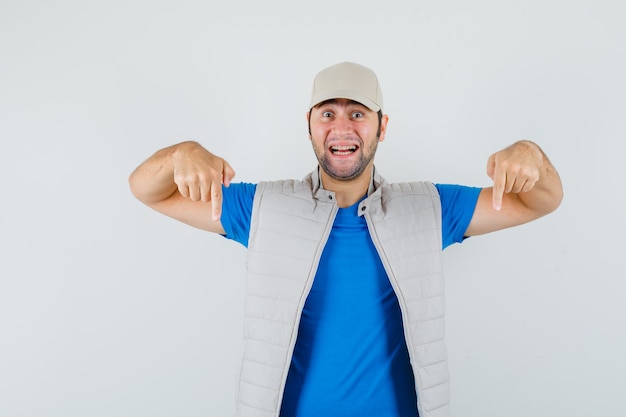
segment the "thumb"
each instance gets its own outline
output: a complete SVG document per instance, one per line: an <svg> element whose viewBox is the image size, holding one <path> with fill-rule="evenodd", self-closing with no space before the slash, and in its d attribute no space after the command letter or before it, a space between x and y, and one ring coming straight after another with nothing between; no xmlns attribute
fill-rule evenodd
<svg viewBox="0 0 626 417"><path fill-rule="evenodd" d="M493 153L489 158L487 164L487 175L493 180L495 172L495 155L497 154Z"/></svg>
<svg viewBox="0 0 626 417"><path fill-rule="evenodd" d="M222 181L224 185L224 186L229 187L230 183L236 174L232 167L224 160L223 163L224 163L222 173Z"/></svg>

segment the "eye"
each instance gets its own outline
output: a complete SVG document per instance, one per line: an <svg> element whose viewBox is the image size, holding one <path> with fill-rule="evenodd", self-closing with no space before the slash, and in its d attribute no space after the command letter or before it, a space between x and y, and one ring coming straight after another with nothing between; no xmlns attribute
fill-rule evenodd
<svg viewBox="0 0 626 417"><path fill-rule="evenodd" d="M322 113L322 117L325 118L327 118L332 117L333 113L329 111L326 111Z"/></svg>
<svg viewBox="0 0 626 417"><path fill-rule="evenodd" d="M364 117L364 114L363 113L359 111L356 111L352 113L352 118L360 118Z"/></svg>

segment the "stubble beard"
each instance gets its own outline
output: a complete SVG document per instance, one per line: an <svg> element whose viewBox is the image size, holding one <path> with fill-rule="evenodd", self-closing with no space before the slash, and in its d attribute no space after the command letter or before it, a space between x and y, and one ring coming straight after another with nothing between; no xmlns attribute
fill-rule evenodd
<svg viewBox="0 0 626 417"><path fill-rule="evenodd" d="M367 152L362 151L363 148L358 148L361 152L358 160L352 166L343 168L338 166L332 162L332 156L329 150L325 149L319 149L313 144L314 151L318 160L320 166L328 176L336 180L348 181L359 177L368 167L370 163L374 158L378 145L378 141L373 141L369 148L368 147Z"/></svg>

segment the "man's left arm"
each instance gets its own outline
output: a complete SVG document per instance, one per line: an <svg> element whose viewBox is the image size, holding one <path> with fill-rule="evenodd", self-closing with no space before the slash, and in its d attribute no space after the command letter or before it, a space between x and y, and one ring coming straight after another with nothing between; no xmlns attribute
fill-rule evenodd
<svg viewBox="0 0 626 417"><path fill-rule="evenodd" d="M530 141L522 140L488 157L487 174L493 181L493 186L481 189L472 219L466 232L466 236L474 236L523 224L529 222L552 212L560 205L563 195L561 180L556 170L548 158L538 145Z"/></svg>

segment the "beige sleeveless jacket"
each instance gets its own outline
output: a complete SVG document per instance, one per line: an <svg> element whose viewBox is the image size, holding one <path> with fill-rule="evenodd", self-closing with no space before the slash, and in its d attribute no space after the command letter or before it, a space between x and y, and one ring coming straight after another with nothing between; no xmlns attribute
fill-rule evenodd
<svg viewBox="0 0 626 417"><path fill-rule="evenodd" d="M301 181L290 180L258 183L254 199L249 240L247 264L248 273L244 323L245 351L240 375L237 414L241 417L277 417L296 339L301 313L314 278L322 251L330 233L337 210L334 194L322 188L317 169ZM388 184L375 171L367 197L359 204L358 214L365 216L371 237L397 296L401 309L407 345L414 374L420 417L447 417L449 413L449 385L446 348L444 341L444 287L441 262L442 244L440 200L436 188L428 182Z"/></svg>

